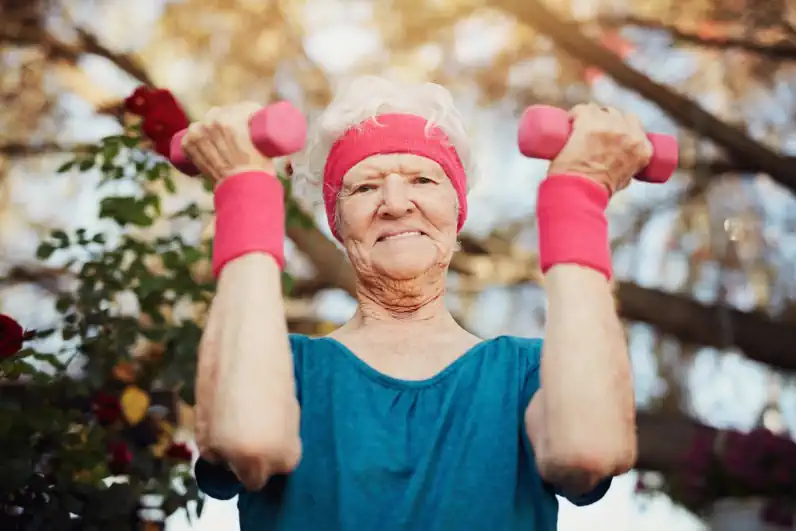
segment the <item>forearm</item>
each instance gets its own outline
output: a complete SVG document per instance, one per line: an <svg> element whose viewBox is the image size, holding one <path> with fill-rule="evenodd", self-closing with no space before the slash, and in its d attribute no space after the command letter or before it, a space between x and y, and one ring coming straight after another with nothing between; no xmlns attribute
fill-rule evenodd
<svg viewBox="0 0 796 531"><path fill-rule="evenodd" d="M575 265L561 264L551 268L547 273L545 280L548 302L547 324L541 364L541 423L545 440L540 442L544 453L542 457L558 467L581 469L603 476L623 472L632 466L636 453L635 412L631 370L626 340L616 313L610 285L603 275L591 269Z"/></svg>
<svg viewBox="0 0 796 531"><path fill-rule="evenodd" d="M231 261L224 267L219 278L216 299L225 308L224 315L210 315L220 320L214 324L217 340L215 347L218 359L213 402L209 415L209 436L211 447L226 459L239 476L250 472L264 481L268 473L262 469L264 463L289 459L298 443L298 407L296 403L293 364L287 332L281 289L281 271L272 256L261 253L251 253ZM254 469L245 472L242 468Z"/></svg>

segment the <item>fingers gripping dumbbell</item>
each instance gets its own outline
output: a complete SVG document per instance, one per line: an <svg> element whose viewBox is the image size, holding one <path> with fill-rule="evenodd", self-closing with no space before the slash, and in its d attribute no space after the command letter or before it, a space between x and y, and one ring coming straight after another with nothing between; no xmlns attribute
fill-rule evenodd
<svg viewBox="0 0 796 531"><path fill-rule="evenodd" d="M518 133L518 144L521 153L528 157L549 160L554 159L566 144L572 131L572 121L568 112L562 109L544 105L535 105L527 108L521 117ZM635 178L642 181L653 183L664 183L671 177L678 164L678 146L676 138L670 135L650 133L646 135L653 147L653 154L648 166L641 171Z"/></svg>
<svg viewBox="0 0 796 531"><path fill-rule="evenodd" d="M281 101L267 106L252 115L249 123L250 137L253 145L264 155L271 158L287 155L301 150L306 140L307 126L305 117L297 108L287 101ZM170 161L175 168L188 175L197 175L199 172L185 154L182 148L182 139L188 130L183 130L174 135L171 141L170 154Z"/></svg>

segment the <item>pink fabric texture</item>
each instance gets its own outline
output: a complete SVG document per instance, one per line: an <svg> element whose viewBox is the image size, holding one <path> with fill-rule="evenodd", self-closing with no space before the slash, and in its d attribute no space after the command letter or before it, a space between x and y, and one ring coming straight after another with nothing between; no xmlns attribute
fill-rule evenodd
<svg viewBox="0 0 796 531"><path fill-rule="evenodd" d="M332 146L324 169L323 196L329 225L335 237L341 240L335 224L337 199L342 186L344 176L349 169L367 157L378 154L409 153L425 157L435 161L441 166L452 183L458 196L459 208L458 229L461 230L467 215L466 189L467 185L465 170L456 151L445 134L438 128L428 123L425 118L410 114L382 114L373 119L367 120L347 130Z"/></svg>
<svg viewBox="0 0 796 531"><path fill-rule="evenodd" d="M608 236L608 227L605 211L610 197L607 188L580 175L563 174L550 176L544 180L540 186L537 204L537 216L539 236L539 251L542 271L546 273L553 265L566 263L576 264L593 269L602 273L610 280L612 273L611 257Z"/></svg>
<svg viewBox="0 0 796 531"><path fill-rule="evenodd" d="M285 269L284 250L285 227L284 191L282 184L276 177L265 172L251 171L241 173L225 178L215 191L214 200L216 215L216 228L213 249L212 267L217 278L228 262L245 254L256 252L262 252L273 256L280 268Z"/></svg>

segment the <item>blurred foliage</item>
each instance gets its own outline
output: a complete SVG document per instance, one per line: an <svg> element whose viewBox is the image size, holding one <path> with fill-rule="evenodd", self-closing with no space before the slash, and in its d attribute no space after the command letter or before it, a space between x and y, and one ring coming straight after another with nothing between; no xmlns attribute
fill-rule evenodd
<svg viewBox="0 0 796 531"><path fill-rule="evenodd" d="M216 283L207 273L213 240L188 244L180 234L153 238L146 232L163 214L160 202L176 191L171 166L148 149L152 142L141 136L139 125L132 119L123 134L109 136L59 167L58 172L100 170L99 188L105 192L99 207L99 217L118 226L118 238L112 243L104 232L54 230L38 247L37 258L46 261L58 252L67 257L66 268L77 271L76 289L60 293L55 306L63 321L57 329L36 331L37 340L60 334L63 340L60 352L46 353L27 348L1 362L0 438L4 441L0 467L0 529L139 530L142 496L163 496L159 506L167 516L192 502L202 502L190 469L191 451L174 437L179 426L179 403L194 404L195 359L203 323ZM311 220L290 200L286 209L287 222L311 227ZM210 215L194 202L169 217L197 220ZM49 371L33 367L32 360L49 364ZM125 477L124 483L108 483L111 475ZM293 280L284 274L284 284L288 290ZM79 375L69 371L71 365L79 365ZM165 190L165 196L152 190Z"/></svg>
<svg viewBox="0 0 796 531"><path fill-rule="evenodd" d="M61 293L55 306L64 318L58 329L37 331L38 339L59 333L64 341L60 352L45 353L26 348L0 365L5 382L0 391L0 434L4 449L0 463L0 507L3 529L138 529L140 500L146 494L163 496L161 507L167 515L197 498L198 490L190 472L191 450L174 439L177 417L177 399L192 402L196 348L202 331L194 319L173 319L170 308L181 299L197 307L208 306L214 284L193 281L190 270L207 257L207 249L188 245L178 236L148 240L136 237L132 229L150 226L160 213L160 197L146 190L147 184L158 182L173 191L169 165L138 148L139 136L134 129L122 135L109 136L80 156L62 165L59 171L101 169L101 187L126 182L136 192L124 195L108 194L100 205L100 218L111 220L121 229L120 241L110 244L105 234L79 229L72 234L57 229L39 245L37 256L43 260L58 252L87 258L68 262L78 270L76 290ZM120 302L125 296L139 306L139 311L125 311ZM201 212L193 205L176 215L196 218ZM49 363L49 370L35 369L30 360ZM126 482L107 484L110 475L125 476ZM80 375L77 379L68 370L73 363L79 365Z"/></svg>

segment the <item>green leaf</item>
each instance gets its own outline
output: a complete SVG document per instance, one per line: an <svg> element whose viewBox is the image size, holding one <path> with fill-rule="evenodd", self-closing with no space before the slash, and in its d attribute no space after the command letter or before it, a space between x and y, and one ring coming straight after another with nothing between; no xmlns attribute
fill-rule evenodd
<svg viewBox="0 0 796 531"><path fill-rule="evenodd" d="M46 242L42 242L38 247L36 253L36 257L41 260L45 260L49 258L55 250L55 247L51 244Z"/></svg>
<svg viewBox="0 0 796 531"><path fill-rule="evenodd" d="M79 170L82 171L87 171L93 168L95 164L95 159L93 158L87 158L83 160L82 160L79 165Z"/></svg>
<svg viewBox="0 0 796 531"><path fill-rule="evenodd" d="M71 307L73 303L72 295L65 294L58 297L55 307L58 312L63 313Z"/></svg>
<svg viewBox="0 0 796 531"><path fill-rule="evenodd" d="M39 329L35 331L35 333L34 337L37 339L42 339L46 338L50 336L54 333L56 329L54 328L51 328L47 329Z"/></svg>
<svg viewBox="0 0 796 531"><path fill-rule="evenodd" d="M205 212L209 213L209 211L203 211L196 202L192 202L184 208L177 212L171 215L171 219L174 219L185 216L191 219L196 219L200 217Z"/></svg>
<svg viewBox="0 0 796 531"><path fill-rule="evenodd" d="M195 247L185 247L183 250L183 257L187 265L191 265L205 258L205 255L202 251Z"/></svg>
<svg viewBox="0 0 796 531"><path fill-rule="evenodd" d="M126 135L123 136L121 141L126 147L133 148L139 145L140 140L140 136Z"/></svg>
<svg viewBox="0 0 796 531"><path fill-rule="evenodd" d="M102 150L102 155L106 163L112 163L120 151L120 141L116 138L108 139L104 144Z"/></svg>
<svg viewBox="0 0 796 531"><path fill-rule="evenodd" d="M100 218L110 218L122 226L130 224L145 227L152 226L154 219L146 211L151 200L140 200L131 196L121 196L119 197L107 197L101 200L100 205Z"/></svg>
<svg viewBox="0 0 796 531"><path fill-rule="evenodd" d="M64 173L68 171L73 168L76 162L74 159L72 159L62 164L57 168L56 173Z"/></svg>
<svg viewBox="0 0 796 531"><path fill-rule="evenodd" d="M68 341L72 339L78 335L78 331L76 328L72 327L65 327L62 332L62 336L65 341Z"/></svg>
<svg viewBox="0 0 796 531"><path fill-rule="evenodd" d="M70 239L66 232L62 230L54 230L51 234L52 238L57 241L56 246L57 249L63 249L69 246L70 243Z"/></svg>
<svg viewBox="0 0 796 531"><path fill-rule="evenodd" d="M294 284L294 280L293 276L286 272L282 272L282 289L284 295L289 295L293 288Z"/></svg>

